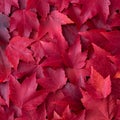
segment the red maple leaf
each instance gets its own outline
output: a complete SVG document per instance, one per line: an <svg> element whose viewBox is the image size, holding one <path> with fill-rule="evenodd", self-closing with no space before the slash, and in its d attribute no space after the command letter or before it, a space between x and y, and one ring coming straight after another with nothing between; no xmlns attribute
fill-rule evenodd
<svg viewBox="0 0 120 120"><path fill-rule="evenodd" d="M37 32L39 27L39 21L38 21L36 13L33 12L29 10L18 10L14 12L13 13L10 20L10 31L13 32L18 32L13 34L15 34L19 35L23 37L29 37L32 32ZM19 17L20 16L22 17Z"/></svg>
<svg viewBox="0 0 120 120"><path fill-rule="evenodd" d="M6 49L6 53L9 60L15 69L17 69L18 63L19 65L19 60L22 60L27 62L32 61L34 61L32 54L32 50L31 52L27 47L31 44L32 40L27 38L17 36L17 37L12 38L9 44ZM12 55L14 56L11 56Z"/></svg>
<svg viewBox="0 0 120 120"><path fill-rule="evenodd" d="M88 82L88 85L89 83L94 90L92 94L94 94L94 97L96 95L98 97L102 98L106 98L111 92L111 83L110 76L106 77L108 78L104 78L95 70L94 70L93 66L91 69L91 73L90 78ZM89 88L87 89L90 89L90 85Z"/></svg>
<svg viewBox="0 0 120 120"><path fill-rule="evenodd" d="M116 112L116 102L113 97L109 96L108 98L104 99L95 99L91 96L90 95L87 91L83 91L82 89L82 93L83 97L81 100L86 109L86 120L97 120L95 119L101 120L101 119L105 120L109 120L113 118Z"/></svg>
<svg viewBox="0 0 120 120"><path fill-rule="evenodd" d="M37 91L37 84L38 86L36 79L36 75L34 74L28 78L25 79L22 83L21 85L13 76L10 76L9 81L10 79L10 98L13 103L14 107L15 106L14 110L15 109L17 116L22 116L23 113L24 115L25 111L28 112L32 110L35 110L37 107L38 106L44 102L45 98L46 98L48 93L45 91L41 90Z"/></svg>

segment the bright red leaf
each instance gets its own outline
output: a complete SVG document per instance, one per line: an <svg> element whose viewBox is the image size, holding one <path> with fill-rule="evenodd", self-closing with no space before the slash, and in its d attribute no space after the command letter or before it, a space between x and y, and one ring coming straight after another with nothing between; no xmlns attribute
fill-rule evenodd
<svg viewBox="0 0 120 120"><path fill-rule="evenodd" d="M10 22L10 31L13 32L17 32L17 35L19 35L23 37L29 37L32 32L37 32L39 27L39 22L37 18L37 15L33 12L29 10L18 10L14 12L11 17ZM22 17L19 17L20 16Z"/></svg>
<svg viewBox="0 0 120 120"><path fill-rule="evenodd" d="M40 85L41 86L47 90L54 92L55 91L62 88L66 83L67 79L65 75L65 73L63 69L57 69L55 70L50 68L46 68L48 69L44 70L44 77L39 79L38 82Z"/></svg>
<svg viewBox="0 0 120 120"><path fill-rule="evenodd" d="M13 103L16 107L18 107L18 109L16 109L16 111L18 114L18 116L21 116L26 110L26 112L29 111L36 109L38 105L42 104L42 101L43 103L48 93L45 91L39 90L41 91L36 91L37 87L36 75L34 74L28 78L25 79L22 83L21 85L13 76L10 76L10 98ZM21 112L18 111L23 111Z"/></svg>
<svg viewBox="0 0 120 120"><path fill-rule="evenodd" d="M27 38L17 36L17 37L12 38L8 46L7 45L6 53L9 60L15 69L17 69L18 63L19 65L19 60L22 60L27 62L32 61L34 60L32 55L32 51L30 51L27 47L31 44L32 40ZM12 55L14 56L11 56Z"/></svg>
<svg viewBox="0 0 120 120"><path fill-rule="evenodd" d="M43 37L44 35L48 33L51 39L52 37L54 41L55 42L56 42L59 48L60 49L66 49L67 45L67 43L64 38L62 34L61 24L62 25L67 24L70 24L74 22L70 20L67 16L62 13L61 13L56 10L54 10L54 12L53 10L49 16L48 14L48 18L47 16L46 20L41 20L40 23L41 23L39 29L39 38ZM56 41L55 40L56 38Z"/></svg>
<svg viewBox="0 0 120 120"><path fill-rule="evenodd" d="M99 47L94 44L93 43L93 47L94 51L91 57L92 58L88 60L87 66L88 68L92 66L96 69L94 70L97 70L103 77L107 77L109 75L114 76L114 75L116 71L116 67L113 62L111 58L110 60L110 55L111 57L110 53L107 52L103 49Z"/></svg>
<svg viewBox="0 0 120 120"><path fill-rule="evenodd" d="M114 118L114 116L116 113L116 102L111 96L106 99L95 99L91 96L89 94L87 91L83 91L82 89L82 93L83 97L82 100L81 100L87 111L86 112L86 120L97 120L95 119L102 120L100 119L105 120L109 120L113 118Z"/></svg>

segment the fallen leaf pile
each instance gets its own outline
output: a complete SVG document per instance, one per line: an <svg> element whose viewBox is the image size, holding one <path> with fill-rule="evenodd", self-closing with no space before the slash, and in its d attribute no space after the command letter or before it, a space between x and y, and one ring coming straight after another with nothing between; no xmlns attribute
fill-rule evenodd
<svg viewBox="0 0 120 120"><path fill-rule="evenodd" d="M118 0L0 0L0 120L120 120L120 1Z"/></svg>

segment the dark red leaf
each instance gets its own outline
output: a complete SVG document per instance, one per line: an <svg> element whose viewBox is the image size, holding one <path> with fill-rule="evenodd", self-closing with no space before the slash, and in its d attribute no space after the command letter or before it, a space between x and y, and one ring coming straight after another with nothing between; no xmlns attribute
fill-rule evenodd
<svg viewBox="0 0 120 120"><path fill-rule="evenodd" d="M91 69L91 73L90 78L88 82L94 89L94 93L99 97L102 98L106 98L111 92L111 83L110 76L108 76L108 77L104 79L96 70L94 70L93 66Z"/></svg>
<svg viewBox="0 0 120 120"><path fill-rule="evenodd" d="M0 44L5 44L9 42L9 40L10 36L7 28L9 27L9 17L5 15L0 13Z"/></svg>
<svg viewBox="0 0 120 120"><path fill-rule="evenodd" d="M97 120L95 119L102 120L100 119L106 120L106 119L108 120L113 118L116 112L115 110L116 108L116 104L115 100L111 97L110 97L106 99L95 99L91 96L87 93L89 92L83 91L82 92L83 96L82 100L83 104L87 110L86 113L86 120Z"/></svg>
<svg viewBox="0 0 120 120"><path fill-rule="evenodd" d="M87 0L83 0L82 6L83 5L82 7L80 16L81 22L82 23L86 22L89 18L90 19L95 16L98 15L100 16L102 20L106 21L108 17L109 13L109 9L110 1L108 0L98 0L100 1L94 0L91 1Z"/></svg>
<svg viewBox="0 0 120 120"><path fill-rule="evenodd" d="M114 76L114 75L116 71L116 67L113 62L111 58L110 60L110 57L111 55L103 49L99 47L94 44L93 45L94 52L93 55L92 55L90 60L88 60L87 67L89 66L89 67L93 66L95 69L96 70L104 77L107 77L109 75Z"/></svg>
<svg viewBox="0 0 120 120"><path fill-rule="evenodd" d="M44 72L44 78L39 79L38 82L40 85L41 86L47 90L54 92L55 91L62 88L66 83L67 79L65 75L65 73L63 69L58 69L54 70L50 68L47 68Z"/></svg>

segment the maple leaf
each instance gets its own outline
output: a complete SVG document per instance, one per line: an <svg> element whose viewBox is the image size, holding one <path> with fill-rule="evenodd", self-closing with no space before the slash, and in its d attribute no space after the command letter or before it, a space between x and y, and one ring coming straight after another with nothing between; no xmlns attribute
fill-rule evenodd
<svg viewBox="0 0 120 120"><path fill-rule="evenodd" d="M104 79L96 70L95 71L93 67L91 67L91 73L90 78L88 82L94 89L96 91L94 91L97 96L101 98L106 98L111 92L111 83L110 76L109 76L106 78ZM90 86L89 87L90 89Z"/></svg>
<svg viewBox="0 0 120 120"><path fill-rule="evenodd" d="M19 60L22 60L27 62L31 61L35 61L34 60L32 56L32 53L27 47L31 44L32 40L30 39L18 36L14 37L13 37L10 42L6 49L6 53L9 60L15 69L17 69L18 63L19 65Z"/></svg>
<svg viewBox="0 0 120 120"><path fill-rule="evenodd" d="M61 25L74 23L67 17L67 16L61 13L56 10L54 10L54 12L53 10L49 16L48 14L48 18L47 16L46 20L41 20L40 23L41 23L39 29L38 38L41 38L48 33L49 37L53 39L51 40L58 45L56 46L60 49L58 50L65 51L63 50L67 49L68 45L65 39L62 34L62 30Z"/></svg>
<svg viewBox="0 0 120 120"><path fill-rule="evenodd" d="M47 90L55 92L53 91L55 91L62 88L66 83L67 79L65 75L65 73L63 69L57 69L55 70L50 68L46 68L48 69L44 70L44 77L38 80L38 82L40 85L41 86Z"/></svg>
<svg viewBox="0 0 120 120"><path fill-rule="evenodd" d="M10 78L10 97L14 104L18 106L19 107L21 107L26 100L35 92L37 87L36 79L35 76L36 78L35 74L33 75L29 78L27 78L23 81L22 85L12 76L10 76L9 80Z"/></svg>
<svg viewBox="0 0 120 120"><path fill-rule="evenodd" d="M10 35L9 34L8 30L7 29L9 26L9 17L5 15L0 13L0 44L3 44L1 43L5 44L9 42Z"/></svg>
<svg viewBox="0 0 120 120"><path fill-rule="evenodd" d="M109 98L103 99L95 99L91 96L90 95L87 91L83 91L82 89L82 93L83 97L81 100L86 109L86 120L97 120L95 119L102 120L100 119L105 120L111 120L114 116L116 112L116 102L113 98L112 96L107 97Z"/></svg>
<svg viewBox="0 0 120 120"><path fill-rule="evenodd" d="M39 25L39 21L38 21L36 13L33 12L29 10L18 10L14 12L11 17L10 22L10 31L13 32L15 31L19 33L17 34L24 37L29 37L32 32L35 31L35 32L38 31ZM22 17L19 17L20 16Z"/></svg>
<svg viewBox="0 0 120 120"><path fill-rule="evenodd" d="M65 97L65 100L68 101L69 106L72 111L74 111L74 113L79 113L79 110L80 112L83 107L80 101L80 100L82 96L78 87L75 85L71 83L67 83L63 89L62 90Z"/></svg>
<svg viewBox="0 0 120 120"><path fill-rule="evenodd" d="M86 68L88 68L92 66L94 67L94 69L98 71L104 78L108 76L109 75L114 76L114 75L116 71L116 67L114 63L113 63L111 58L110 60L110 55L112 57L110 54L103 49L94 44L92 44L93 46L94 51L91 57L87 62Z"/></svg>
<svg viewBox="0 0 120 120"><path fill-rule="evenodd" d="M40 23L42 24L40 24L38 36L39 38L43 37L46 33L48 33L51 39L52 38L54 41L55 42L56 42L60 50L68 48L67 47L67 43L64 38L62 34L62 30L61 25L68 24L70 24L74 22L72 21L65 15L61 13L56 10L54 10L54 12L53 10L49 16L48 14L48 18L47 16L46 20L41 20Z"/></svg>
<svg viewBox="0 0 120 120"><path fill-rule="evenodd" d="M28 0L27 3L27 9L34 8L36 8L37 11L42 18L46 18L50 10L50 8L49 4L47 0Z"/></svg>
<svg viewBox="0 0 120 120"><path fill-rule="evenodd" d="M44 54L46 58L41 64L41 66L45 67L45 66L49 67L47 66L52 67L59 67L63 66L62 60L61 53L59 49L56 44L57 43L51 42L41 41L41 44L44 51Z"/></svg>
<svg viewBox="0 0 120 120"><path fill-rule="evenodd" d="M7 15L9 15L10 14L11 6L14 6L18 8L19 7L18 2L18 0L6 0L8 1L4 0L1 0L0 3L0 12L2 12Z"/></svg>
<svg viewBox="0 0 120 120"><path fill-rule="evenodd" d="M84 67L87 56L87 52L82 52L81 47L80 39L78 36L77 38L74 43L74 44L70 46L67 54L65 54L65 56L63 58L64 63L66 66L67 67L66 70L67 75L70 80L71 83L72 81L72 83L77 85L84 86L84 78L87 73L86 71L82 70L82 67Z"/></svg>
<svg viewBox="0 0 120 120"><path fill-rule="evenodd" d="M18 113L18 116L21 116L21 113L18 111L22 110L23 112L26 111L26 112L32 110L36 109L36 107L40 105L45 99L48 93L45 91L39 90L41 91L36 91L37 87L36 76L34 73L33 75L25 79L22 83L21 85L13 76L10 76L10 98L13 103L17 108L18 106L18 110L15 111Z"/></svg>
<svg viewBox="0 0 120 120"><path fill-rule="evenodd" d="M87 20L92 18L97 15L99 15L102 20L106 21L108 17L109 13L109 9L110 1L108 0L98 0L100 1L96 0L92 0L92 1L87 0L83 0L82 5L83 5L81 11L80 17L81 21L82 24L86 22Z"/></svg>
<svg viewBox="0 0 120 120"><path fill-rule="evenodd" d="M49 33L51 37L56 34L60 34L61 35L62 34L61 25L74 23L67 17L67 16L62 13L61 13L56 10L55 10L51 12L51 14L47 17L45 21L41 20L40 22L41 22L39 30L39 36L40 38L44 36L47 32Z"/></svg>

